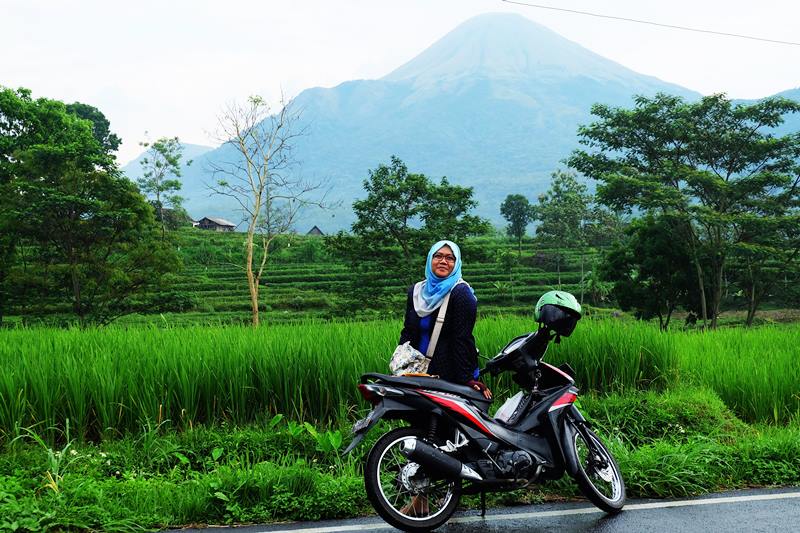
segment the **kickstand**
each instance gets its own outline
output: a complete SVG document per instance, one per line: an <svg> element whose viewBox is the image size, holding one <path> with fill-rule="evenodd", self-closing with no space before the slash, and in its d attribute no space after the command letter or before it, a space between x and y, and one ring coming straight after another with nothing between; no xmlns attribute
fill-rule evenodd
<svg viewBox="0 0 800 533"><path fill-rule="evenodd" d="M481 492L480 494L481 498L480 497L481 503L481 517L485 517L486 511L486 503L485 492Z"/></svg>

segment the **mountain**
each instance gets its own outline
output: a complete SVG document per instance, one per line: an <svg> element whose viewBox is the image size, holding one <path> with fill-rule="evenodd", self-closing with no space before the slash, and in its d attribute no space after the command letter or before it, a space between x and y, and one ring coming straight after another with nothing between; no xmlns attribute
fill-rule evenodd
<svg viewBox="0 0 800 533"><path fill-rule="evenodd" d="M181 171L184 177L191 167L190 161L192 164L196 158L216 149L213 147L183 143L181 143L183 148L182 157L182 169ZM141 163L147 153L145 151L137 157L123 166L122 169L129 179L134 180L142 176L142 172Z"/></svg>
<svg viewBox="0 0 800 533"><path fill-rule="evenodd" d="M325 233L348 228L353 219L351 201L363 196L362 183L369 171L397 154L412 172L420 172L435 180L446 175L451 183L474 186L479 204L477 213L502 226L498 206L509 193L522 193L532 200L549 186L550 174L577 145L577 126L591 122L590 107L598 102L616 106L631 106L633 96L666 92L692 99L701 97L698 93L636 72L596 54L517 14L486 14L467 20L427 49L381 79L348 81L332 88L311 88L296 96L295 105L302 109L302 124L309 133L296 141L294 154L300 164L296 171L309 180L326 180L332 189L328 199L341 201L341 207L333 211L307 210L295 226L302 233L317 224ZM192 217L219 216L239 222L232 200L209 196L203 184L212 180L203 171L213 162L232 161L231 149L224 146L198 156L185 173L183 194Z"/></svg>

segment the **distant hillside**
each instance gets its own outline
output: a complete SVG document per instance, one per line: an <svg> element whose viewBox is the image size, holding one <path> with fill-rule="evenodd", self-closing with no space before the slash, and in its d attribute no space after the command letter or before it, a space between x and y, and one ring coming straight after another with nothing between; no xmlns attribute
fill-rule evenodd
<svg viewBox="0 0 800 533"><path fill-rule="evenodd" d="M183 147L182 164L182 174L185 174L188 169L191 165L186 164L209 152L216 149L213 147L183 143L181 143ZM139 156L122 167L123 172L127 175L129 179L134 180L142 176L141 162L144 158L147 152L143 152Z"/></svg>
<svg viewBox="0 0 800 533"><path fill-rule="evenodd" d="M781 134L795 133L800 132L800 113L796 114L790 115L780 127L776 129L776 133ZM779 96L800 102L800 88L796 88L790 90L784 91L773 96Z"/></svg>
<svg viewBox="0 0 800 533"><path fill-rule="evenodd" d="M480 214L500 225L499 205L508 193L523 193L531 199L547 188L551 171L562 166L561 162L577 145L576 128L591 121L590 108L596 102L630 107L633 95L666 92L693 99L701 95L685 88L637 73L594 53L521 16L510 14L487 14L466 21L409 62L380 79L348 81L333 88L313 88L302 92L295 100L309 133L296 143L295 155L300 163L297 172L312 180L326 180L332 188L330 199L341 201L341 208L331 212L307 211L296 228L303 233L316 223L325 233L349 227L353 219L350 207L354 199L363 196L362 183L369 171L395 154L405 161L411 171L421 172L435 179L446 176L454 183L476 187ZM192 216L221 216L236 221L240 220L230 199L209 196L203 184L211 180L205 171L212 162L236 160L224 146L196 157L195 163L185 172L183 193Z"/></svg>

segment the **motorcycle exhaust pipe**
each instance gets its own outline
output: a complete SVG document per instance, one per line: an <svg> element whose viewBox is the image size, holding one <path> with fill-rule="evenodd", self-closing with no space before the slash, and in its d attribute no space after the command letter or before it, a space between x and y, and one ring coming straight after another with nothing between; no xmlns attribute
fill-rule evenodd
<svg viewBox="0 0 800 533"><path fill-rule="evenodd" d="M419 464L433 472L439 473L448 479L461 478L470 479L478 481L484 480L478 473L458 460L431 446L415 438L408 438L403 441L400 446L401 453L411 460Z"/></svg>

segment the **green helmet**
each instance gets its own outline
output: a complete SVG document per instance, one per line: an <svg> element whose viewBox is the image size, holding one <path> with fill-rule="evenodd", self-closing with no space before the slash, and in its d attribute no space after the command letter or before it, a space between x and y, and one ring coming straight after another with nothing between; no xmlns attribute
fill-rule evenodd
<svg viewBox="0 0 800 533"><path fill-rule="evenodd" d="M562 291L549 291L543 295L538 301L535 307L535 320L546 327L565 337L571 334L581 316L581 305L572 294Z"/></svg>

